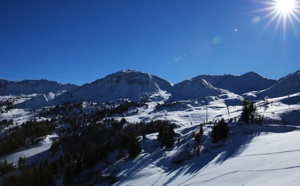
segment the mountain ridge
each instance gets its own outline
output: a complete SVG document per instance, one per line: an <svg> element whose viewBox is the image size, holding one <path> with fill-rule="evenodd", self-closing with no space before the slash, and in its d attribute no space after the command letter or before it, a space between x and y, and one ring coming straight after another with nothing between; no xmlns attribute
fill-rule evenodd
<svg viewBox="0 0 300 186"><path fill-rule="evenodd" d="M28 107L36 105L36 107L47 106L53 105L68 101L76 101L85 100L95 102L105 102L120 99L126 99L135 100L148 99L155 94L157 99L168 97L173 100L178 100L198 98L210 96L220 96L226 94L235 94L241 96L245 95L250 92L260 98L267 95L283 96L287 95L291 93L300 92L300 70L292 73L278 80L267 79L254 72L249 72L239 76L231 75L220 75L216 76L206 75L200 75L173 85L166 80L157 76L147 73L131 70L121 70L89 83L79 86L68 84L64 85L54 81L44 80L27 80L16 82L2 80L5 83L0 84L0 95L37 93L42 94L24 104L23 107ZM283 88L287 86L293 87L293 91ZM27 91L26 84L29 88Z"/></svg>
<svg viewBox="0 0 300 186"><path fill-rule="evenodd" d="M255 90L260 90L268 88L277 82L275 81L277 80L268 79L261 76L254 72L248 72L239 76L233 75L220 75L216 76L206 75L201 75L194 78L195 79L200 79L198 78L204 79L211 83L213 86L231 91L231 92L242 95L244 93L249 92Z"/></svg>
<svg viewBox="0 0 300 186"><path fill-rule="evenodd" d="M52 92L65 91L70 91L74 90L78 88L78 86L73 84L63 84L56 82L58 81L54 81L43 79L39 79L41 80L23 80L19 81L1 80L0 83L0 95L15 95L28 94L32 94L36 93L41 94Z"/></svg>
<svg viewBox="0 0 300 186"><path fill-rule="evenodd" d="M281 96L288 95L300 92L300 70L299 70L289 74L288 75L281 78L272 86L265 90L259 92L257 95L261 97L267 96L270 97L277 97Z"/></svg>

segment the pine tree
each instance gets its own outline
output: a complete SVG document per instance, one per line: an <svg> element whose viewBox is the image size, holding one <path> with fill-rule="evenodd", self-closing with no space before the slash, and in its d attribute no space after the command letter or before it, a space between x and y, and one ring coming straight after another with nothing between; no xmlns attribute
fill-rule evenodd
<svg viewBox="0 0 300 186"><path fill-rule="evenodd" d="M131 158L135 158L141 151L141 146L138 140L136 135L135 134L131 134L130 137L129 141L128 146L129 157Z"/></svg>
<svg viewBox="0 0 300 186"><path fill-rule="evenodd" d="M247 123L249 123L250 118L249 117L249 107L248 109L249 102L245 99L243 102L243 107L241 116L241 120Z"/></svg>
<svg viewBox="0 0 300 186"><path fill-rule="evenodd" d="M211 136L213 139L213 143L217 143L220 140L227 138L227 137L229 133L229 128L227 124L223 118L222 119L222 120L217 123L213 128L211 135Z"/></svg>
<svg viewBox="0 0 300 186"><path fill-rule="evenodd" d="M200 133L196 133L194 138L195 144L195 145L194 149L197 153L198 156L200 153L201 146L202 142L202 137L203 135L199 132Z"/></svg>
<svg viewBox="0 0 300 186"><path fill-rule="evenodd" d="M243 102L243 107L241 116L241 120L245 122L246 123L252 122L252 123L257 119L256 108L253 102L250 102L245 99Z"/></svg>
<svg viewBox="0 0 300 186"><path fill-rule="evenodd" d="M161 142L163 133L164 133L164 128L162 125L159 130L158 136L157 140Z"/></svg>
<svg viewBox="0 0 300 186"><path fill-rule="evenodd" d="M249 113L250 117L249 115L250 121L251 122L253 123L254 122L256 118L255 119L256 115L256 108L254 104L253 103L252 101L249 105Z"/></svg>
<svg viewBox="0 0 300 186"><path fill-rule="evenodd" d="M202 136L204 132L203 128L203 124L201 124L200 127L200 133Z"/></svg>
<svg viewBox="0 0 300 186"><path fill-rule="evenodd" d="M175 141L174 142L174 138L175 132L174 134L173 126L164 126L162 130L159 135L161 139L161 148L165 147L168 148L173 146Z"/></svg>
<svg viewBox="0 0 300 186"><path fill-rule="evenodd" d="M20 168L24 166L26 162L26 158L24 157L19 157L18 162L18 167Z"/></svg>
<svg viewBox="0 0 300 186"><path fill-rule="evenodd" d="M200 133L196 133L194 138L195 144L196 142L196 147L199 147L201 145L202 141L202 135Z"/></svg>

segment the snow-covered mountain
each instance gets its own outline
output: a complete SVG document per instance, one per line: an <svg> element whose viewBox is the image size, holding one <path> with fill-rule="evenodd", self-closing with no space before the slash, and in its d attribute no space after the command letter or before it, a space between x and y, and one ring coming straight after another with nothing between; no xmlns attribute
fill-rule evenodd
<svg viewBox="0 0 300 186"><path fill-rule="evenodd" d="M253 90L261 90L266 89L270 87L276 83L276 80L268 79L261 76L254 72L249 72L240 76L228 75L213 76L209 75L201 75L195 78L204 79L214 86L220 88L225 89L237 94L241 95L244 93L249 92Z"/></svg>
<svg viewBox="0 0 300 186"><path fill-rule="evenodd" d="M258 96L261 97L267 96L272 98L277 97L284 96L300 92L300 70L299 70L284 77L280 79L272 86L265 90L258 92Z"/></svg>
<svg viewBox="0 0 300 186"><path fill-rule="evenodd" d="M85 84L79 87L71 84L63 85L53 81L43 80L26 80L17 82L5 80L0 80L0 96L8 95L39 94L18 105L23 108L37 108L59 104L67 101L86 100L96 102L104 102L119 99L126 99L137 100L146 98L157 99L169 97L174 100L180 100L205 97L210 96L219 96L221 95L233 98L239 97L238 100L229 100L240 105L241 96L244 96L251 91L251 95L256 94L258 100L266 96L271 97L285 96L294 93L300 92L300 70L278 80L267 79L253 72L251 72L238 76L229 75L217 76L201 75L185 81L172 85L167 81L154 75L136 71L128 70L126 71L120 71L106 76L91 83ZM233 93L237 95L232 97Z"/></svg>
<svg viewBox="0 0 300 186"><path fill-rule="evenodd" d="M228 93L228 91L223 90L219 88L217 88L213 86L207 81L203 79L199 78L192 78L194 79L184 81L174 85L172 91L172 99L179 100L183 99L200 98L208 96L216 96L221 94Z"/></svg>
<svg viewBox="0 0 300 186"><path fill-rule="evenodd" d="M158 93L165 90L166 91L171 89L171 84L164 80L158 77L145 73L129 70L125 71L120 71L107 76L101 79L99 79L89 84L82 85L78 90L72 92L70 95L70 100L87 100L97 102L102 102L109 101L117 99L140 99L151 94Z"/></svg>
<svg viewBox="0 0 300 186"><path fill-rule="evenodd" d="M43 80L31 80L15 81L1 80L0 83L0 95L11 95L32 94L46 94L50 92L66 91L70 91L74 90L78 88L78 86L70 84L61 84L57 82L53 81Z"/></svg>

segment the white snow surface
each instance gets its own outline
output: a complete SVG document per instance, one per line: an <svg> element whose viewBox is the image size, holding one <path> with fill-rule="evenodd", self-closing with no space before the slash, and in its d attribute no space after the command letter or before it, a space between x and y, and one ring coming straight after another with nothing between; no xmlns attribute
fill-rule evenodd
<svg viewBox="0 0 300 186"><path fill-rule="evenodd" d="M0 161L2 161L6 160L7 162L17 164L20 157L25 157L26 159L26 163L30 163L38 161L42 161L49 157L51 153L47 150L49 150L51 146L53 141L58 138L58 135L54 134L50 135L48 135L40 142L35 146L27 149L21 149L16 152L6 155L7 156L0 157Z"/></svg>
<svg viewBox="0 0 300 186"><path fill-rule="evenodd" d="M284 77L278 80L274 85L267 89L259 92L258 94L261 98L262 97L266 96L274 98L275 97L283 96L300 92L300 70L299 70Z"/></svg>
<svg viewBox="0 0 300 186"><path fill-rule="evenodd" d="M246 143L234 150L234 142L225 149L221 148L206 154L202 154L182 166L178 167L173 165L168 162L169 154L175 154L177 150L166 151L165 160L160 160L154 161L160 150L158 149L151 153L145 152L131 162L125 162L119 167L121 170L118 175L122 180L114 185L142 185L146 186L155 185L235 185L288 185L300 185L300 149L298 143L300 139L300 131L293 131L285 133L258 133Z"/></svg>
<svg viewBox="0 0 300 186"><path fill-rule="evenodd" d="M205 132L200 156L195 155L193 148L194 142L191 133L199 131L199 124L205 121L207 107L209 120L214 120L234 118L239 118L241 113L242 106L231 106L227 109L225 103L226 99L232 99L232 97L228 97L224 100L222 96L216 97L212 96L208 106L197 100L188 100L180 102L172 108L157 110L153 110L156 104L155 102L150 103L147 109L140 109L139 115L130 115L125 117L126 121L135 122L143 120L167 119L181 126L175 130L177 136L181 137L181 142L175 144L175 148L161 149L156 134L147 135L147 139L141 140L143 151L136 159L132 160L124 159L117 162L107 169L104 173L117 175L120 181L114 185L214 185L278 185L286 184L291 185L300 185L300 150L298 143L300 136L299 126L300 122L298 117L293 126L286 125L280 122L282 114L300 110L300 104L287 105L281 102L289 96L268 100L273 103L265 107L262 101L257 103L258 113L264 115L267 120L263 125L249 125L234 123L230 125L231 129L231 133L229 138L217 144L212 144L209 134L212 127L211 123L203 126ZM172 160L183 156L185 160L181 165L172 164ZM296 97L298 94L294 94L289 97ZM185 156L189 153L192 157Z"/></svg>

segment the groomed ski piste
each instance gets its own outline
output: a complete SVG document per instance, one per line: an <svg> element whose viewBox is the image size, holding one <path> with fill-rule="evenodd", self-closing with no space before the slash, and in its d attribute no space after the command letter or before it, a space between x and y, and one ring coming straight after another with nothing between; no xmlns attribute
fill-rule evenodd
<svg viewBox="0 0 300 186"><path fill-rule="evenodd" d="M147 102L148 107L137 108L138 112L129 111L123 116L117 116L113 118L119 120L123 117L131 123L140 121L163 120L168 120L177 125L175 131L176 135L180 140L171 148L160 148L160 144L157 140L157 133L147 135L145 140L139 137L142 147L142 153L134 159L124 158L112 164L109 168L102 170L102 174L115 174L119 180L114 185L236 185L300 185L300 149L298 144L300 140L299 119L300 103L290 103L292 99L299 100L299 93L286 96L268 99L268 105L265 100L256 101L257 113L264 116L264 122L259 124L247 124L238 122L242 108L241 104L234 106L227 106L225 102L238 98L237 94L230 94L209 97L208 105L205 100L193 99L179 101L172 107L156 109L156 105L161 104L171 96L167 92L161 91L156 95L152 95L152 102ZM59 137L55 133L47 136L34 147L27 149L20 149L16 152L1 157L0 161L5 161L17 163L19 157L25 157L27 162L42 161L46 157L50 157L49 149L52 142ZM210 134L213 124L222 118L226 119L230 127L230 134L228 138L217 143L213 143ZM0 119L13 119L19 123L35 117L33 113L25 109L14 109L2 115ZM199 131L199 124L203 124L204 134L200 155L195 154L193 134ZM3 133L9 129L2 128ZM179 164L173 162L180 159ZM61 181L57 181L57 185L61 185ZM228 122L232 117L232 123Z"/></svg>

